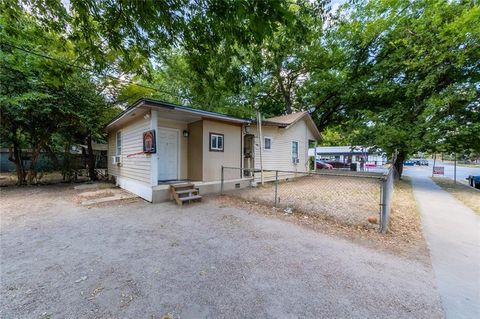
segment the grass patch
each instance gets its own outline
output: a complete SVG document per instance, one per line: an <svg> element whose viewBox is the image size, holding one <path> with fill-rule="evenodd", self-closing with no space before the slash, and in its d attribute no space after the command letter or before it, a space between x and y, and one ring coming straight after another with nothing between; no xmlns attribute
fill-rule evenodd
<svg viewBox="0 0 480 319"><path fill-rule="evenodd" d="M459 182L458 181L455 185L454 181L448 178L434 177L433 181L443 189L448 192L465 205L473 210L476 214L480 215L480 192L471 187Z"/></svg>

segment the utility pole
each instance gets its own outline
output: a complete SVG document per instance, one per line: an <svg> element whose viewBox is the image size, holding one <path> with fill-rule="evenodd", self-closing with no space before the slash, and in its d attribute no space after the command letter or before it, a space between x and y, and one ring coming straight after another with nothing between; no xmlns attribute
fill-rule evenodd
<svg viewBox="0 0 480 319"><path fill-rule="evenodd" d="M455 151L454 156L454 184L456 184L456 176L457 160L457 154Z"/></svg>
<svg viewBox="0 0 480 319"><path fill-rule="evenodd" d="M264 179L263 166L262 147L263 149L262 143L263 145L262 129L261 124L262 126L261 114L258 108L257 110L257 128L259 139L259 151L260 163L261 181L262 187L264 184Z"/></svg>

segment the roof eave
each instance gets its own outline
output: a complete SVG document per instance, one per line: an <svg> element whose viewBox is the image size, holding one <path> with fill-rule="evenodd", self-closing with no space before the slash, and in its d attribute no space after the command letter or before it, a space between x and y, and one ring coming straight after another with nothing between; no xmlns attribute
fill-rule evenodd
<svg viewBox="0 0 480 319"><path fill-rule="evenodd" d="M106 126L107 132L115 123L135 109L142 106L151 106L164 108L198 115L202 117L235 123L242 124L251 122L251 120L243 118L238 118L214 112L207 111L199 109L195 109L188 107L174 104L166 102L143 98L138 100L110 121Z"/></svg>

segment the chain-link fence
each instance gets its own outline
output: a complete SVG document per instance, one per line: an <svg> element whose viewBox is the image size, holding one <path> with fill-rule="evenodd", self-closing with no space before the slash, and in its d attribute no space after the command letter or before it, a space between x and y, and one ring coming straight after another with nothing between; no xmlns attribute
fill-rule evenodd
<svg viewBox="0 0 480 319"><path fill-rule="evenodd" d="M343 171L300 172L276 170L256 170L231 167L222 167L222 193L249 201L274 207L287 214L297 212L327 218L343 224L376 228L381 232L386 232L389 218L391 196L393 192L393 173L366 173ZM243 180L250 182L243 184L249 186L244 188L223 187L228 184L228 176L239 176L242 171Z"/></svg>

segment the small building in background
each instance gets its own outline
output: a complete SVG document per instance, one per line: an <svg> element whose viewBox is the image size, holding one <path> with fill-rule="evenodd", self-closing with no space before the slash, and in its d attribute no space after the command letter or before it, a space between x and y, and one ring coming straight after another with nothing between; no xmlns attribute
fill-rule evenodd
<svg viewBox="0 0 480 319"><path fill-rule="evenodd" d="M360 163L363 161L366 166L379 166L384 165L387 161L386 153L376 148L357 146L318 146L309 150L309 155L314 156L318 160L334 160L340 162L349 164L352 163Z"/></svg>

